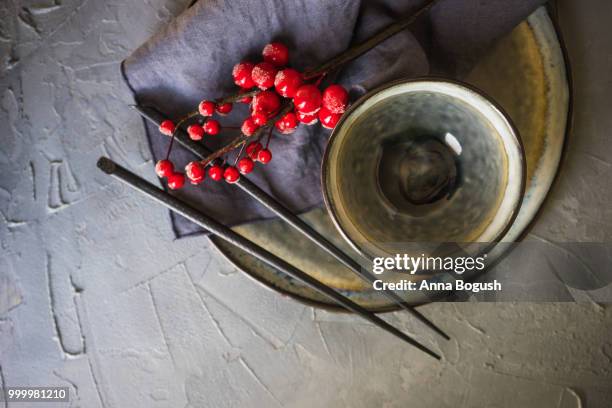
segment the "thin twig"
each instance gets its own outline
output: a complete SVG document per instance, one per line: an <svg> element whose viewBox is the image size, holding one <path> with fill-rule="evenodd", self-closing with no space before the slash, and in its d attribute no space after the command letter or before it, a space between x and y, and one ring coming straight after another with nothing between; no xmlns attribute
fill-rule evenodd
<svg viewBox="0 0 612 408"><path fill-rule="evenodd" d="M278 119L293 109L293 103L287 103L283 109L275 116L268 120L266 124L259 128L253 135L249 136L243 134L237 137L228 144L206 157L203 162L207 163L221 156L238 147L249 139L252 138L259 137L259 135L267 129L270 129Z"/></svg>
<svg viewBox="0 0 612 408"><path fill-rule="evenodd" d="M252 97L259 93L261 91L258 89L253 89L251 90L246 92L242 91L237 92L233 94L216 100L217 104L233 103L241 100L244 98L248 97Z"/></svg>
<svg viewBox="0 0 612 408"><path fill-rule="evenodd" d="M423 6L414 13L403 17L389 25L379 32L361 43L351 47L342 53L315 69L304 74L304 78L307 80L332 71L349 62L357 58L381 43L386 40L407 28L412 24L422 15L430 10L439 0L430 0Z"/></svg>
<svg viewBox="0 0 612 408"><path fill-rule="evenodd" d="M181 126L188 120L200 114L198 113L200 112L196 111L190 113L186 116L181 119L176 125L171 137L170 143L167 150L166 156L166 160L168 160L171 152L172 147L176 134Z"/></svg>
<svg viewBox="0 0 612 408"><path fill-rule="evenodd" d="M236 156L234 164L234 166L236 166L245 148L246 144L244 141L242 144L242 146L239 152Z"/></svg>
<svg viewBox="0 0 612 408"><path fill-rule="evenodd" d="M439 0L430 0L414 13L403 17L386 27L373 36L359 44L353 46L345 51L317 68L304 73L304 80L311 80L318 77L319 82L330 72L339 68L343 65L357 58L381 43L409 27L412 24L421 16L429 11ZM254 136L259 136L266 129L273 125L278 118L289 112L293 105L291 102L273 118L269 120L266 124L257 130L253 136L241 135L225 146L208 156L204 161L207 163L223 155L236 148L248 139ZM232 103L239 101L246 97L253 97L259 93L260 89L253 89L247 92L241 91L233 94L216 100L217 104ZM195 111L190 113L177 124L177 128L181 124L187 119L199 114L199 112ZM170 146L172 146L172 140Z"/></svg>
<svg viewBox="0 0 612 408"><path fill-rule="evenodd" d="M270 142L272 134L273 129L271 127L268 133L267 138L267 139L265 147L265 149L268 149Z"/></svg>

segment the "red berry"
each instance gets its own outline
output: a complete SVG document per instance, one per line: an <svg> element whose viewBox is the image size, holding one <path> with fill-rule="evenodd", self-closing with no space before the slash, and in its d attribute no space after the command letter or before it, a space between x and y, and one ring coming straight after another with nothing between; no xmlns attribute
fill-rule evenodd
<svg viewBox="0 0 612 408"><path fill-rule="evenodd" d="M323 93L322 98L322 106L328 110L332 113L339 114L344 113L348 104L349 97L348 93L345 88L340 85L334 84L327 87Z"/></svg>
<svg viewBox="0 0 612 408"><path fill-rule="evenodd" d="M277 70L272 64L266 62L262 62L255 66L252 72L252 79L254 82L260 89L265 90L273 86Z"/></svg>
<svg viewBox="0 0 612 408"><path fill-rule="evenodd" d="M262 126L266 124L267 120L267 115L266 115L262 113L256 113L252 115L251 118L256 125L258 126Z"/></svg>
<svg viewBox="0 0 612 408"><path fill-rule="evenodd" d="M210 178L215 181L219 181L223 178L224 170L220 165L214 165L209 168L208 173Z"/></svg>
<svg viewBox="0 0 612 408"><path fill-rule="evenodd" d="M167 183L169 188L173 190L179 189L184 186L185 181L185 177L183 173L174 172L168 176Z"/></svg>
<svg viewBox="0 0 612 408"><path fill-rule="evenodd" d="M302 75L297 71L291 68L287 68L277 73L275 79L274 85L277 93L286 98L293 98L298 89L302 84Z"/></svg>
<svg viewBox="0 0 612 408"><path fill-rule="evenodd" d="M262 113L266 115L269 115L277 111L280 107L280 99L278 95L274 92L270 91L263 91L254 96L252 104L252 110L254 114L258 113Z"/></svg>
<svg viewBox="0 0 612 408"><path fill-rule="evenodd" d="M206 117L211 116L214 114L216 104L214 102L205 100L201 101L198 107L199 114Z"/></svg>
<svg viewBox="0 0 612 408"><path fill-rule="evenodd" d="M243 157L245 158L240 159L237 164L239 170L241 174L245 175L249 173L253 170L254 166L254 163L252 159L248 157Z"/></svg>
<svg viewBox="0 0 612 408"><path fill-rule="evenodd" d="M223 176L226 182L230 183L234 183L238 181L240 177L240 173L239 172L236 168L232 166L228 166L224 171Z"/></svg>
<svg viewBox="0 0 612 408"><path fill-rule="evenodd" d="M298 120L294 112L289 112L276 122L275 126L281 133L285 134L289 134L293 132L296 128L298 124Z"/></svg>
<svg viewBox="0 0 612 408"><path fill-rule="evenodd" d="M243 134L247 136L251 136L256 132L259 127L260 126L256 125L252 118L247 118L243 123L241 127L241 130Z"/></svg>
<svg viewBox="0 0 612 408"><path fill-rule="evenodd" d="M294 105L298 111L307 114L314 114L320 109L321 105L321 93L318 88L314 85L308 84L300 87L297 91L294 98Z"/></svg>
<svg viewBox="0 0 612 408"><path fill-rule="evenodd" d="M297 113L296 111L296 116L298 120L306 125L313 125L317 123L318 122L318 118L317 114L308 115L298 111Z"/></svg>
<svg viewBox="0 0 612 408"><path fill-rule="evenodd" d="M342 115L330 112L327 108L321 108L318 114L319 118L321 122L322 126L328 129L333 129L336 125Z"/></svg>
<svg viewBox="0 0 612 408"><path fill-rule="evenodd" d="M175 124L172 121L168 120L164 120L159 126L159 131L163 134L168 136L172 136L174 132L175 128Z"/></svg>
<svg viewBox="0 0 612 408"><path fill-rule="evenodd" d="M272 159L272 154L270 150L268 149L263 149L258 152L257 157L257 161L261 162L262 164L266 164L270 162Z"/></svg>
<svg viewBox="0 0 612 408"><path fill-rule="evenodd" d="M263 50L262 53L264 60L265 61L276 66L284 66L288 64L289 58L289 51L287 46L281 43L275 42L266 45Z"/></svg>
<svg viewBox="0 0 612 408"><path fill-rule="evenodd" d="M190 125L187 129L187 131L189 135L192 140L197 141L202 140L204 133L205 133L203 127L196 124L192 124L194 125Z"/></svg>
<svg viewBox="0 0 612 408"><path fill-rule="evenodd" d="M201 183L204 179L206 173L204 168L200 162L194 161L188 164L185 168L185 172L187 176L190 180L192 184L197 184Z"/></svg>
<svg viewBox="0 0 612 408"><path fill-rule="evenodd" d="M254 160L256 160L258 152L262 149L262 144L256 141L249 143L246 147L246 152L247 156Z"/></svg>
<svg viewBox="0 0 612 408"><path fill-rule="evenodd" d="M251 77L252 71L255 65L250 62L242 62L235 65L233 69L232 74L235 84L243 88L248 89L256 86Z"/></svg>
<svg viewBox="0 0 612 408"><path fill-rule="evenodd" d="M156 173L160 178L164 178L169 176L169 175L173 173L174 169L173 163L171 161L167 160L159 160L156 164L155 169Z"/></svg>
<svg viewBox="0 0 612 408"><path fill-rule="evenodd" d="M210 135L217 135L220 131L220 127L221 129L220 123L216 120L212 119L208 119L205 123L203 127L204 132Z"/></svg>
<svg viewBox="0 0 612 408"><path fill-rule="evenodd" d="M227 103L216 106L216 110L217 112L222 115L226 115L232 111L233 105L230 103Z"/></svg>

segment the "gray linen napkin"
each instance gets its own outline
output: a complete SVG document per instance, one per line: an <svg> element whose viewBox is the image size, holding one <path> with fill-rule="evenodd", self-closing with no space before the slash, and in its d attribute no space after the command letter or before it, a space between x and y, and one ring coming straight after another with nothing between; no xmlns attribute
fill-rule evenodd
<svg viewBox="0 0 612 408"><path fill-rule="evenodd" d="M217 98L236 91L231 76L232 65L244 59L259 61L262 47L273 39L285 42L291 49L290 64L300 70L316 66L343 51L353 42L363 40L400 16L410 13L423 4L421 0L199 0L134 52L123 64L124 75L139 104L155 106L174 120L195 109L200 100ZM488 48L546 0L440 0L427 16L423 17L411 29L394 36L343 69L336 79L357 94L394 79L432 74L461 79ZM320 178L320 164L323 150L330 132L317 126L301 126L294 134L274 136L270 145L274 158L268 166L258 166L248 178L298 213L322 205ZM259 219L270 218L274 215L234 186L208 180L196 187L188 185L175 194L192 203L225 224L234 225ZM155 162L164 156L169 140L147 123L147 134ZM172 214L173 227L177 237L203 232L199 227L180 216ZM238 126L247 114L247 106L237 103L232 113L222 120L222 124ZM183 166L195 158L192 154L177 146L171 156L175 164ZM235 130L224 135L206 139L207 146L216 149L236 136Z"/></svg>

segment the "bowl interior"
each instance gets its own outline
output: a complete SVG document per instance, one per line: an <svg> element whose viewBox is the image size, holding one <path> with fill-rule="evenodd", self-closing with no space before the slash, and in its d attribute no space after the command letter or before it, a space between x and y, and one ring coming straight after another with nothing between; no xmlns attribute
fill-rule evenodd
<svg viewBox="0 0 612 408"><path fill-rule="evenodd" d="M494 242L509 225L521 200L524 183L523 151L515 130L503 113L490 101L472 89L460 84L434 80L397 83L372 93L361 100L345 115L334 131L326 151L323 166L323 186L328 208L339 230L356 249L368 257L387 256L410 250L425 254L433 252L442 243Z"/></svg>

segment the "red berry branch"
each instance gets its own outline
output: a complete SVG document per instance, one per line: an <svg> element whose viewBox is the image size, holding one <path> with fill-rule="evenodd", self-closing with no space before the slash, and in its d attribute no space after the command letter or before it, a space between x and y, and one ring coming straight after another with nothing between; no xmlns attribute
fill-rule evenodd
<svg viewBox="0 0 612 408"><path fill-rule="evenodd" d="M430 0L414 14L401 18L364 42L356 45L316 69L300 72L287 66L289 62L289 50L286 45L276 42L266 45L262 52L263 61L258 63L243 61L233 66L232 75L234 82L240 89L237 93L214 101L204 100L198 105L198 109L188 114L175 124L169 120L163 121L159 127L160 132L171 137L166 158L157 162L155 169L158 176L166 179L169 189L179 189L185 184L185 174L192 184L200 184L205 178L207 165L209 177L216 182L222 179L229 183L236 183L242 175L253 172L256 162L266 165L272 160L272 153L269 148L270 140L274 131L284 135L292 134L300 124L313 125L320 121L324 128L333 129L348 106L349 96L345 88L337 84L332 84L321 89L321 83L328 74L358 57L390 37L405 29L435 4L437 0ZM223 129L239 129L231 126L224 126L213 116L230 114L235 102L250 104L250 114L239 127L241 134L229 143L202 160L188 163L184 174L176 170L169 157L177 130L189 121L199 117L204 120L189 125L186 132L193 141L203 141L205 137L218 135ZM241 148L233 165L228 165L226 155L237 148ZM266 147L260 142L267 131Z"/></svg>

